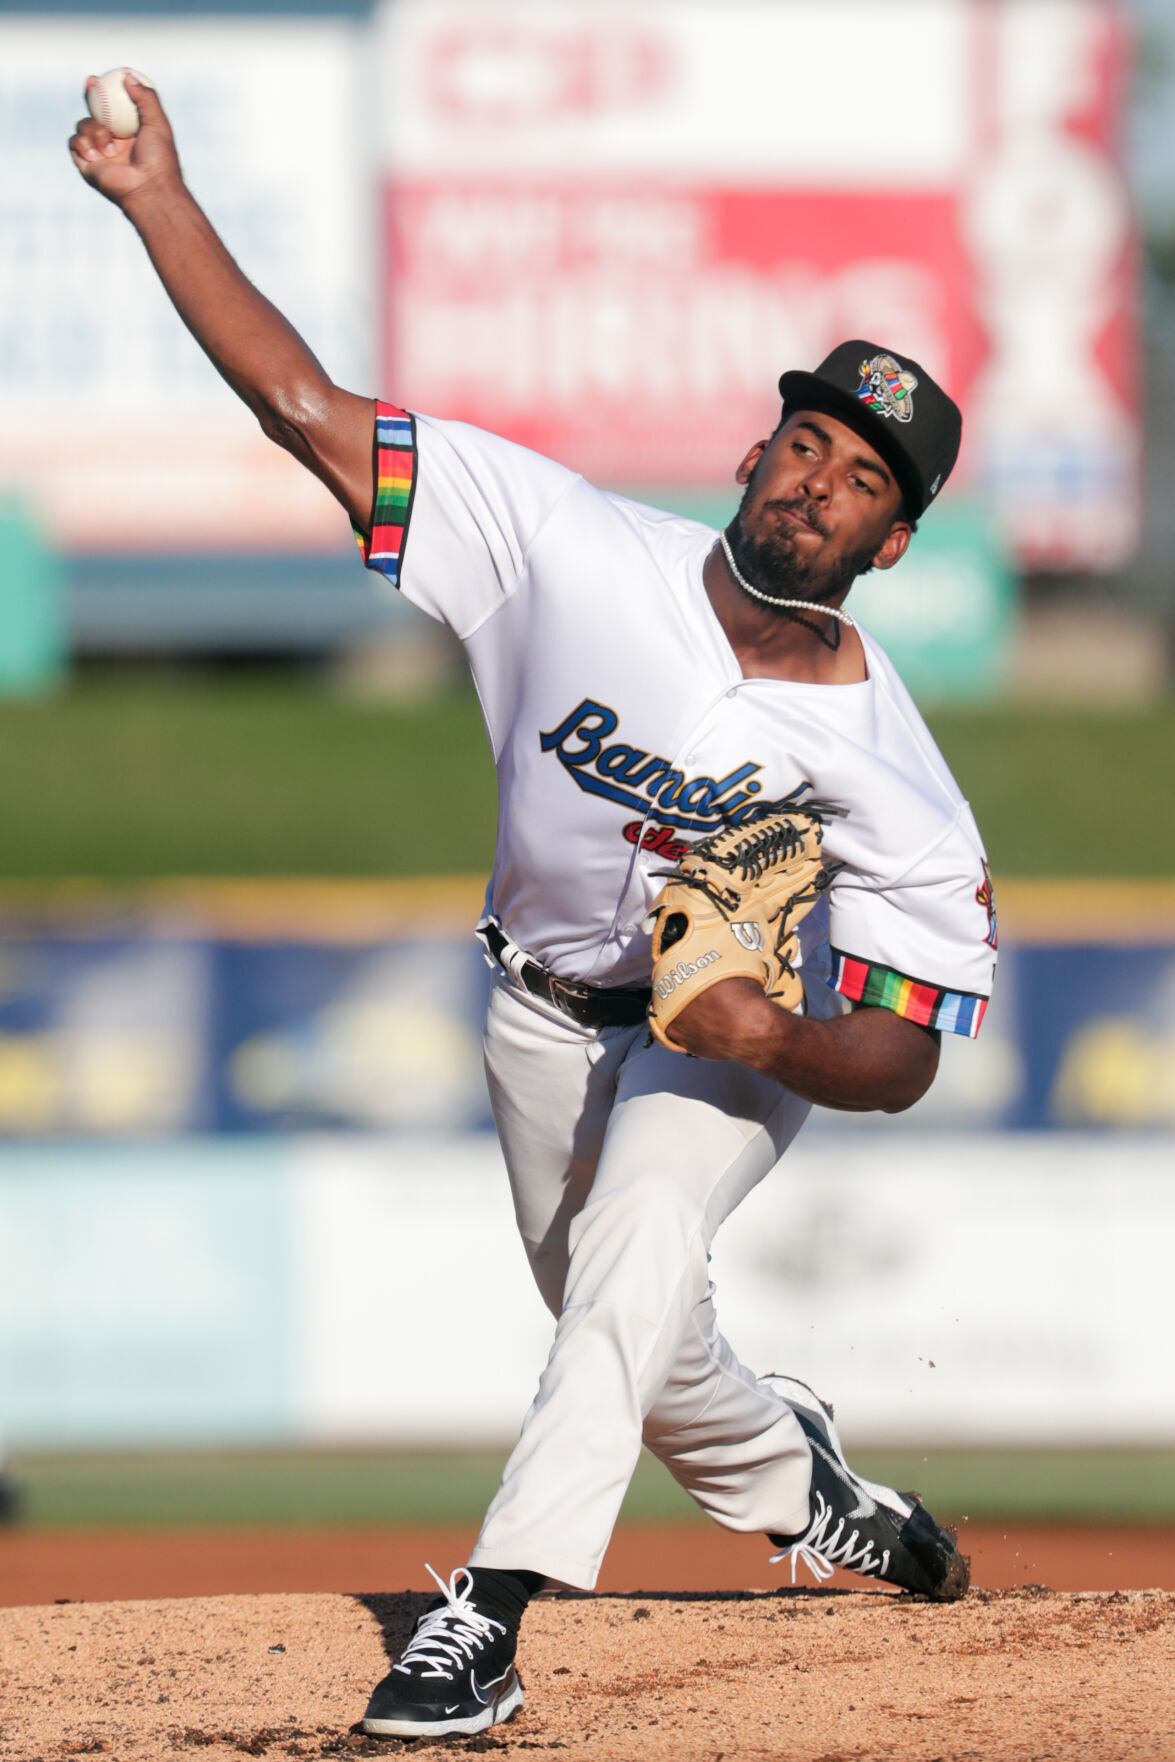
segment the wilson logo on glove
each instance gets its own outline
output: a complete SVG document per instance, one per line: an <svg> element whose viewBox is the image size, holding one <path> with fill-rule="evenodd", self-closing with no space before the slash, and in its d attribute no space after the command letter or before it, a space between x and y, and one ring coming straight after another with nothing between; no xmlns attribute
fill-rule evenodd
<svg viewBox="0 0 1175 1762"><path fill-rule="evenodd" d="M710 950L690 962L678 962L675 967L658 975L654 982L654 989L660 997L665 998L671 994L675 987L695 976L700 970L714 962L718 961L720 957L717 950Z"/></svg>
<svg viewBox="0 0 1175 1762"><path fill-rule="evenodd" d="M740 922L736 921L731 923L731 930L743 948L751 952L764 949L765 944L763 930L756 922Z"/></svg>

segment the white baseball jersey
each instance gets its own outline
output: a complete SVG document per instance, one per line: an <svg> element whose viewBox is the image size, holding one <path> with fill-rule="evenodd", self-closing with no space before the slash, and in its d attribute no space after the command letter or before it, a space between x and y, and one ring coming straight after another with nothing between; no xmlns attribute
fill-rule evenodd
<svg viewBox="0 0 1175 1762"><path fill-rule="evenodd" d="M995 970L996 927L990 883L974 819L913 702L879 645L861 629L869 677L861 683L830 685L745 677L705 591L702 568L718 534L711 528L596 489L561 465L480 429L377 406L378 485L372 534L359 537L365 560L420 608L449 625L464 644L500 779L499 831L488 902L510 938L557 975L598 985L636 985L650 979L650 946L641 921L688 842L772 805L813 798L840 810L825 828L825 852L842 867L800 937L809 1005L819 1008L816 975L854 1002L886 1006L924 1025L975 1035Z"/></svg>

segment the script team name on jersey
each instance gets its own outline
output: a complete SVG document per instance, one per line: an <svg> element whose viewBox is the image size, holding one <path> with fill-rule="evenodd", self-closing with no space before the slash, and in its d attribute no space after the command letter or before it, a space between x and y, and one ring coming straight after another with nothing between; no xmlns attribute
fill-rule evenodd
<svg viewBox="0 0 1175 1762"><path fill-rule="evenodd" d="M648 815L651 809L659 822L689 831L706 832L733 825L792 804L812 785L806 781L780 802L759 799L763 785L755 779L764 766L749 759L719 779L706 775L689 777L667 759L621 741L606 744L619 727L619 716L612 708L587 697L555 729L539 734L543 752L553 752L580 789Z"/></svg>

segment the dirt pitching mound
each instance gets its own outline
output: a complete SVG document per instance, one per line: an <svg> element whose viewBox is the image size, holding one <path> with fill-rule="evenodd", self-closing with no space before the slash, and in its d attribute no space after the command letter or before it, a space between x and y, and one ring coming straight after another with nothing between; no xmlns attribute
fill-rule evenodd
<svg viewBox="0 0 1175 1762"><path fill-rule="evenodd" d="M476 1738L429 1744L367 1739L355 1728L368 1694L426 1600L422 1595L285 1595L17 1608L0 1611L0 1758L29 1762L99 1755L121 1762L240 1762L241 1756L318 1758L549 1751L594 1762L717 1762L718 1757L826 1762L894 1757L902 1762L1080 1758L1085 1762L1168 1762L1175 1757L1175 1595L1163 1592L1061 1593L1032 1589L976 1593L948 1608L878 1592L806 1591L542 1598L528 1612L519 1660L528 1700L514 1721Z"/></svg>

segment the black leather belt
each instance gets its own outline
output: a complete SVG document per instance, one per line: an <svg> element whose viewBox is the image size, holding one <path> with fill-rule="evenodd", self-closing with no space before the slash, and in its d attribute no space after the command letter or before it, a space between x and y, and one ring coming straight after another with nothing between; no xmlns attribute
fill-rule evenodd
<svg viewBox="0 0 1175 1762"><path fill-rule="evenodd" d="M582 1026L592 1029L607 1027L637 1025L645 1019L651 996L649 987L596 987L560 978L529 958L513 969L507 968L502 955L508 946L507 939L495 923L488 921L479 926L479 931L495 959L532 995L549 1003Z"/></svg>

